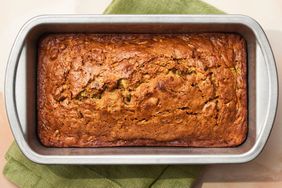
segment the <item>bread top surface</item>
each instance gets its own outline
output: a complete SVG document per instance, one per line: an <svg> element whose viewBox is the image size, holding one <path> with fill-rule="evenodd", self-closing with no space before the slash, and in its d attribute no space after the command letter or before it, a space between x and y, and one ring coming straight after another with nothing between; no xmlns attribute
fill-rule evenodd
<svg viewBox="0 0 282 188"><path fill-rule="evenodd" d="M223 33L171 34L164 35L142 34L51 34L44 36L39 45L38 88L38 131L41 142L46 146L69 147L129 146L130 145L218 147L236 146L244 141L247 131L247 123L246 52L245 41L240 35Z"/></svg>

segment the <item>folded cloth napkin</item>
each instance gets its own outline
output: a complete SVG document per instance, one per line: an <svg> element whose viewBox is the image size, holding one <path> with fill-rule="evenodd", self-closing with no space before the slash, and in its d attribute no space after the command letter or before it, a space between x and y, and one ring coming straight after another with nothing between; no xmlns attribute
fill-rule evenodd
<svg viewBox="0 0 282 188"><path fill-rule="evenodd" d="M113 0L112 2L104 12L104 14L223 14L224 12L220 10L219 10L212 6L199 0Z"/></svg>
<svg viewBox="0 0 282 188"><path fill-rule="evenodd" d="M191 187L201 170L201 166L193 165L91 165L43 165L37 164L29 160L22 154L17 145L13 143L7 152L5 157L7 162L2 173L11 181L21 187L40 187L45 188L54 187L58 188L63 187L122 187L163 187ZM105 11L105 14L190 14L218 14L223 12L209 5L198 0L114 0Z"/></svg>

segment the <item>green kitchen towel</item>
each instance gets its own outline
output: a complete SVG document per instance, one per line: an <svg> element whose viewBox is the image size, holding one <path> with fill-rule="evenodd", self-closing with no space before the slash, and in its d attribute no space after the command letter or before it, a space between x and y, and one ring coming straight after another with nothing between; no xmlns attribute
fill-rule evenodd
<svg viewBox="0 0 282 188"><path fill-rule="evenodd" d="M214 7L199 0L113 0L112 2L105 11L104 14L223 14L224 12L220 10L219 10Z"/></svg>
<svg viewBox="0 0 282 188"><path fill-rule="evenodd" d="M118 187L138 188L155 187L191 187L201 169L201 166L191 166L181 165L177 166L173 165L94 165L90 166L82 165L43 165L37 164L29 160L22 154L15 142L14 142L7 152L5 157L7 161L3 173L7 178L18 186L27 188L32 187L47 188L52 187L61 188L72 188L81 187L85 188L92 187Z"/></svg>
<svg viewBox="0 0 282 188"><path fill-rule="evenodd" d="M90 166L76 165L45 165L37 164L29 160L22 154L17 145L13 143L7 152L5 157L7 162L4 168L3 173L8 179L20 187L28 188L31 187L47 188L52 187L60 188L69 187L81 187L85 188L90 187L141 187L160 187L164 188L169 187L191 187L196 179L201 170L201 166L183 165L94 165ZM108 14L219 14L223 12L199 0L114 0L103 13Z"/></svg>

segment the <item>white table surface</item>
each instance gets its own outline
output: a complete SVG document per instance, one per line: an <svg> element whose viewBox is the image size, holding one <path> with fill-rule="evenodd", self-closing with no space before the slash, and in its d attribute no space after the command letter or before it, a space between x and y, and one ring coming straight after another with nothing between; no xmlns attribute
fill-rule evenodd
<svg viewBox="0 0 282 188"><path fill-rule="evenodd" d="M271 135L265 148L259 157L253 161L245 164L229 165L208 165L206 169L196 185L196 187L230 187L282 187L282 148L280 143L282 143L282 117L278 117L281 113L282 99L279 103L278 114ZM29 19L34 16L44 14L54 14L79 13L100 14L112 0L45 0L0 0L0 88L0 92L3 92L4 74L8 55L16 35L21 26ZM242 14L250 16L257 20L265 30L272 46L276 59L278 70L278 74L282 76L282 1L278 0L204 0L229 14ZM4 154L13 139L8 124L4 110L3 99L2 93L0 96L0 170L2 171L5 162L4 158ZM0 176L0 187L3 188L15 187L16 186L6 180L1 173Z"/></svg>

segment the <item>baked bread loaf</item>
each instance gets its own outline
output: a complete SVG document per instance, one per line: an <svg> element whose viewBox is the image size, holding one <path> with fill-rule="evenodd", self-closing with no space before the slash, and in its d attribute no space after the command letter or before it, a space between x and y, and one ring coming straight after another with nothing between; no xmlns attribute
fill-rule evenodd
<svg viewBox="0 0 282 188"><path fill-rule="evenodd" d="M245 41L240 35L231 33L194 33L190 34L49 34L43 37L39 44L38 75L38 134L43 145L57 147L99 147L122 146L179 146L202 147L228 147L240 145L246 139L247 129L246 47Z"/></svg>

